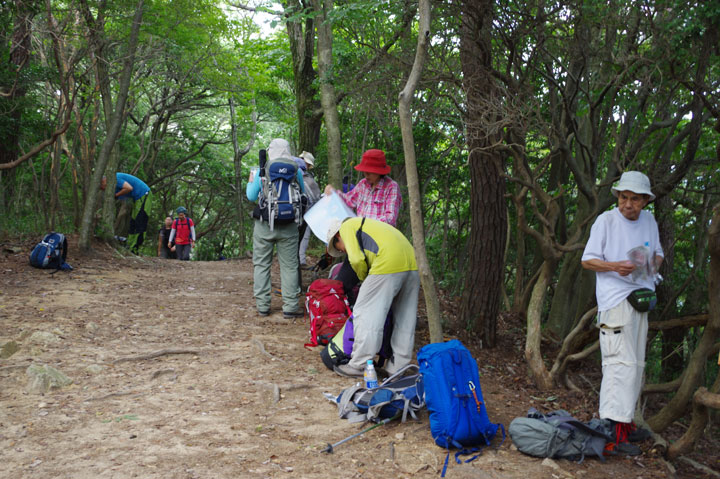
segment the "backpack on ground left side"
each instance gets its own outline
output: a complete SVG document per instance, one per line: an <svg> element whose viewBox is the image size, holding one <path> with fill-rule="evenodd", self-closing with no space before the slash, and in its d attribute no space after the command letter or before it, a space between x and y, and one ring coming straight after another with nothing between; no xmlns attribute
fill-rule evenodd
<svg viewBox="0 0 720 479"><path fill-rule="evenodd" d="M65 262L68 249L67 240L63 234L52 232L45 235L42 241L37 244L30 253L29 261L31 266L43 269L51 269L68 271L73 269L70 265Z"/></svg>
<svg viewBox="0 0 720 479"><path fill-rule="evenodd" d="M368 421L378 422L384 419L399 417L405 422L408 416L417 420L417 413L425 406L423 384L423 377L419 374L417 365L409 364L385 380L377 387L369 389L359 383L344 390L336 397L325 392L326 398L337 405L339 417L352 423Z"/></svg>
<svg viewBox="0 0 720 479"><path fill-rule="evenodd" d="M317 279L311 283L306 294L306 310L310 319L310 340L304 347L314 347L320 345L326 345L341 329L352 314L350 307L343 290L343 285L341 281L330 279Z"/></svg>

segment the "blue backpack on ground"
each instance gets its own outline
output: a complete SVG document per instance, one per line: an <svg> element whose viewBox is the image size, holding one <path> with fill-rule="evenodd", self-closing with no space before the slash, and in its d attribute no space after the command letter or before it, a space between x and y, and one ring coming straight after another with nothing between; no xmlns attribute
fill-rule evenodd
<svg viewBox="0 0 720 479"><path fill-rule="evenodd" d="M385 380L376 388L368 389L360 383L345 389L337 396L333 396L327 393L323 394L326 398L337 405L339 417L352 423L368 421L377 422L385 419L400 417L404 423L408 415L417 420L417 412L424 407L423 392L423 380L416 365L411 364L406 366Z"/></svg>
<svg viewBox="0 0 720 479"><path fill-rule="evenodd" d="M448 461L450 448L455 448L460 450L455 456L457 462L462 463L458 456L479 451L483 447L490 444L499 428L505 440L505 430L502 424L490 423L481 390L477 363L465 346L459 340L453 340L443 343L434 343L425 346L418 351L417 358L424 385L425 399L429 413L430 426L433 439L438 446L449 449L442 472L444 478ZM464 462L469 462L475 459L476 455Z"/></svg>
<svg viewBox="0 0 720 479"><path fill-rule="evenodd" d="M42 241L34 247L30 255L30 265L42 269L51 269L68 271L73 269L65 260L67 256L67 240L63 234L52 232L45 235Z"/></svg>

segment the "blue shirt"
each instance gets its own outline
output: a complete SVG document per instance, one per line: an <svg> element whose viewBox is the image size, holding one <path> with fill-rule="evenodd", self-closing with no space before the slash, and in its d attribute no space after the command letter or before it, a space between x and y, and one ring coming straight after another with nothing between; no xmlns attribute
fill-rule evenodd
<svg viewBox="0 0 720 479"><path fill-rule="evenodd" d="M116 183L115 192L116 194L122 190L122 186L126 182L133 188L131 192L117 197L120 200L124 200L130 198L137 200L141 198L150 192L150 188L143 181L136 177L125 173L116 173Z"/></svg>

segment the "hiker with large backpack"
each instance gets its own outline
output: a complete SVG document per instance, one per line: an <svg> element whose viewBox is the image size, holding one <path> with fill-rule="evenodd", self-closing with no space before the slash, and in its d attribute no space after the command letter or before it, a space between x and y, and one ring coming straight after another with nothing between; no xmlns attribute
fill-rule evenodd
<svg viewBox="0 0 720 479"><path fill-rule="evenodd" d="M327 234L328 252L336 258L347 252L347 260L351 268L362 282L353 311L354 341L351 360L346 364L335 366L335 373L350 377L362 377L367 360L372 359L381 348L385 322L391 307L393 314L393 330L390 340L392 356L385 366L386 374L392 375L411 362L413 354L415 327L420 283L413 247L401 232L389 225L377 220L355 217L341 221L336 219L331 222Z"/></svg>
<svg viewBox="0 0 720 479"><path fill-rule="evenodd" d="M178 218L173 221L170 235L167 246L171 248L173 244L175 245L177 258L184 261L189 261L191 249L195 247L196 234L193 220L187 217L187 209L182 206L177 208Z"/></svg>
<svg viewBox="0 0 720 479"><path fill-rule="evenodd" d="M134 253L137 254L144 241L144 237L149 221L149 212L151 208L152 193L148 185L140 179L132 175L124 173L116 173L115 199L121 201L133 201L133 211L131 215L126 246ZM107 178L103 177L101 181L100 189L105 191L107 184Z"/></svg>
<svg viewBox="0 0 720 479"><path fill-rule="evenodd" d="M252 214L254 220L253 239L254 293L257 311L260 316L268 316L271 311L271 267L274 247L276 246L281 277L281 288L284 316L289 318L305 316L299 302L301 292L298 275L298 226L302 220L303 209L306 202L302 173L293 159L289 143L282 139L273 139L266 150L260 150L260 162L258 171L249 181L246 190L247 199L258 203Z"/></svg>

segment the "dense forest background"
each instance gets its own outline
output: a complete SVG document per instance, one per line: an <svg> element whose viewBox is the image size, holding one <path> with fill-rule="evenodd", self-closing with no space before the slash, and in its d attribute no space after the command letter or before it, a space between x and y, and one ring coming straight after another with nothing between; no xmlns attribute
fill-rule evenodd
<svg viewBox="0 0 720 479"><path fill-rule="evenodd" d="M81 249L88 250L94 235L108 240L121 234L127 209L99 191L100 178L122 171L141 177L155 193L145 254L156 254L155 235L164 217L183 204L198 226L197 260L244 256L252 247L250 205L245 198L245 182L259 152L274 136L288 139L296 150L315 153L318 184L339 183L343 175L359 179L353 168L366 148L383 148L405 199L398 226L410 237L422 237L434 286L456 299L457 311L439 318L446 329L452 320L490 347L496 346L498 313L511 313L525 317L527 370L539 388L580 388L568 373L572 363L597 353L596 334L590 324L594 314L594 274L581 270L580 256L594 219L613 204L610 188L624 170L641 170L649 176L658 199L648 207L658 220L665 255L659 307L652 315L646 394L664 395L647 422L659 433L688 412L693 396L702 386L718 394L717 356L720 348L719 247L711 229L714 206L720 204L720 3L649 0L570 1L460 0L447 2L294 0L280 2L192 0L17 0L0 2L0 239L58 231L79 234ZM408 155L399 116L400 93L420 65L411 105L413 155ZM411 226L413 210L423 224Z"/></svg>

